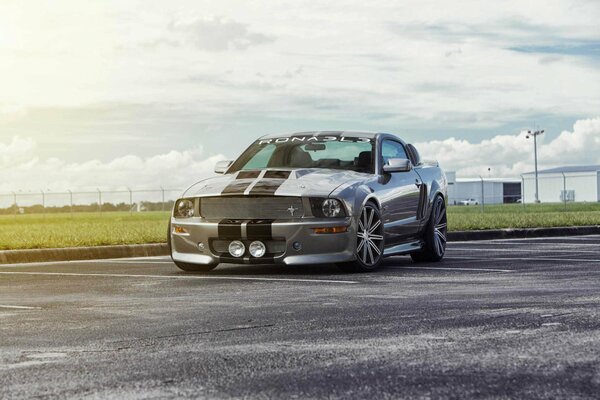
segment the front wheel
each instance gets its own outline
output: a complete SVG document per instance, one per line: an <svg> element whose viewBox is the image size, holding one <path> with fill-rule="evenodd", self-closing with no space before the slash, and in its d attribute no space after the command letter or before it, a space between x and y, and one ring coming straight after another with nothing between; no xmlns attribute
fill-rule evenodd
<svg viewBox="0 0 600 400"><path fill-rule="evenodd" d="M426 227L423 239L424 243L421 251L410 254L414 262L436 262L441 260L444 256L446 248L447 236L447 217L445 204L444 200L441 196L437 196L433 202L433 206L430 218Z"/></svg>
<svg viewBox="0 0 600 400"><path fill-rule="evenodd" d="M174 261L173 261L176 265L179 268L184 271L189 272L207 272L213 270L219 264L197 264L185 263Z"/></svg>
<svg viewBox="0 0 600 400"><path fill-rule="evenodd" d="M353 262L337 264L339 268L347 272L370 272L376 270L380 265L383 258L384 242L384 233L382 217L380 211L374 203L368 202L363 208L357 222L357 241L355 253L357 259Z"/></svg>

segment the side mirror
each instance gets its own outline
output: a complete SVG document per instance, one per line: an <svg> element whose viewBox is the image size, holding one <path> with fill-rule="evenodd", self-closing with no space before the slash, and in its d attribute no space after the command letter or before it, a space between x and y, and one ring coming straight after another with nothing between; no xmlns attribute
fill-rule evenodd
<svg viewBox="0 0 600 400"><path fill-rule="evenodd" d="M407 159L396 158L388 159L388 164L383 166L383 171L387 173L402 172L407 172L412 169L412 165L411 161Z"/></svg>
<svg viewBox="0 0 600 400"><path fill-rule="evenodd" d="M214 170L215 173L219 174L223 174L226 172L233 162L234 161L228 160L224 160L216 163Z"/></svg>
<svg viewBox="0 0 600 400"><path fill-rule="evenodd" d="M410 144L407 144L407 149L411 157L412 157L413 165L420 165L421 159L421 158L417 150L414 145Z"/></svg>

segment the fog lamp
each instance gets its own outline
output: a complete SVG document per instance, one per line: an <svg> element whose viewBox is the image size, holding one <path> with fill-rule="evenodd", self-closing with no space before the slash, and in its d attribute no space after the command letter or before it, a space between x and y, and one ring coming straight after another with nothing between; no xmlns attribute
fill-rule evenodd
<svg viewBox="0 0 600 400"><path fill-rule="evenodd" d="M230 254L234 257L238 258L243 256L245 252L245 247L243 243L241 241L235 240L230 243L228 249Z"/></svg>
<svg viewBox="0 0 600 400"><path fill-rule="evenodd" d="M266 246L260 241L253 241L249 246L249 250L250 254L254 257L263 257L266 252Z"/></svg>

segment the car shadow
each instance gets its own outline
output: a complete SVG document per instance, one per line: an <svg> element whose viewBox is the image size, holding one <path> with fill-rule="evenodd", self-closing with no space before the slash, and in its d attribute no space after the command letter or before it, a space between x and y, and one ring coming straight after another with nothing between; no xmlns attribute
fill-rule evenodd
<svg viewBox="0 0 600 400"><path fill-rule="evenodd" d="M211 271L199 273L191 272L182 272L182 274L191 275L222 276L245 276L268 275L288 275L292 276L299 275L319 275L323 276L340 275L350 275L340 270L333 264L298 265L296 266L260 264L247 265L227 264L220 264L217 268Z"/></svg>
<svg viewBox="0 0 600 400"><path fill-rule="evenodd" d="M215 269L208 272L187 272L181 271L181 274L190 275L223 276L245 276L268 275L304 276L308 275L315 276L352 276L357 274L346 272L341 270L334 264L325 264L295 265L291 266L276 264L255 264L251 265L243 264L221 264ZM375 271L365 274L375 274L386 271L387 267L410 266L428 265L428 263L423 263L415 264L409 257L403 256L393 256L383 260L382 267Z"/></svg>

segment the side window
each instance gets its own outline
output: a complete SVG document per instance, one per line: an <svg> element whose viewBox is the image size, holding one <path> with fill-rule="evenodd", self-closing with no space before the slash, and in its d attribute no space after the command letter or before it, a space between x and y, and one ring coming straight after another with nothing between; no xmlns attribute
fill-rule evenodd
<svg viewBox="0 0 600 400"><path fill-rule="evenodd" d="M409 159L403 145L398 142L390 140L384 140L382 144L382 152L383 164L387 166L389 158L394 158Z"/></svg>

